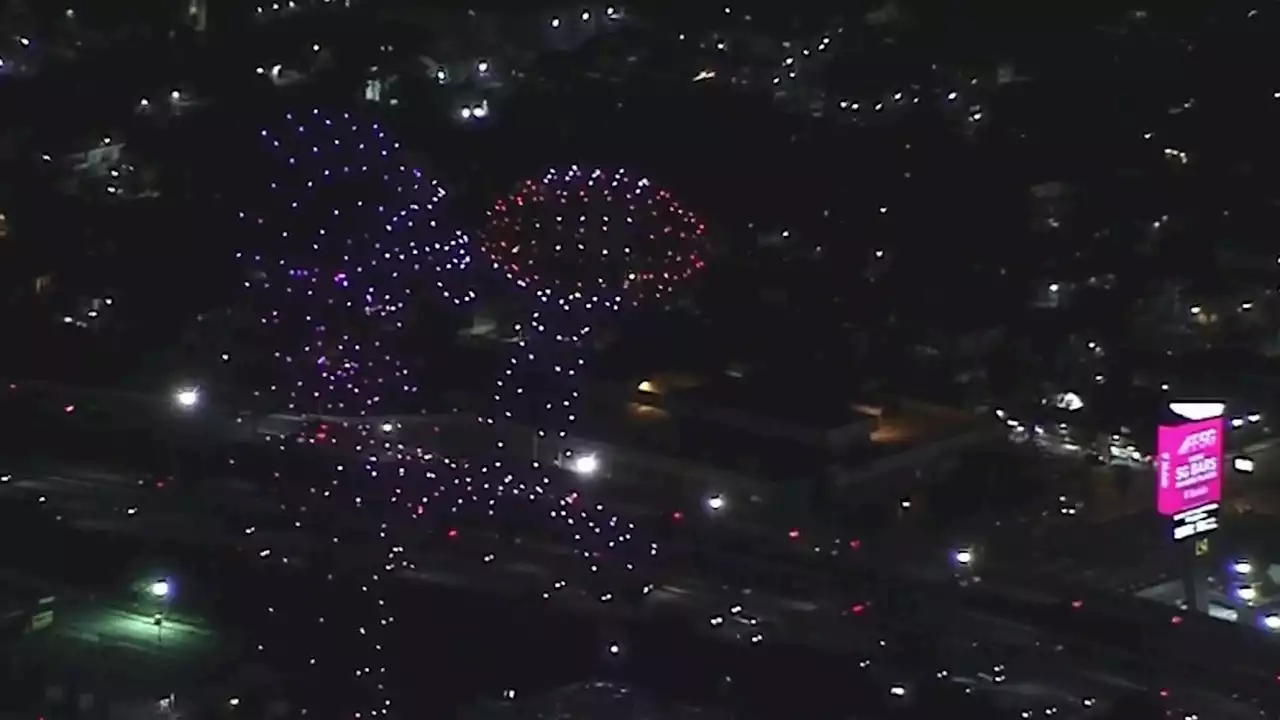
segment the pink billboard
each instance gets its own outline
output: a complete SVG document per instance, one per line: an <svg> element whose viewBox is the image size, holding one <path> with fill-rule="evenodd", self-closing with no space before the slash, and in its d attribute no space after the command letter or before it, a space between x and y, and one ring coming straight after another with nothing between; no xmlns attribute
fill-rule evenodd
<svg viewBox="0 0 1280 720"><path fill-rule="evenodd" d="M1221 501L1224 433L1224 421L1222 416L1208 419L1158 428L1157 467L1157 505L1160 515L1171 516L1202 505Z"/></svg>

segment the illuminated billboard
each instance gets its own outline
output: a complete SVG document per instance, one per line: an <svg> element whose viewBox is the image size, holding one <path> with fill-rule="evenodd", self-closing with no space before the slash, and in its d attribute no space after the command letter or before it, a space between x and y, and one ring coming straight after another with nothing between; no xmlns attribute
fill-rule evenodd
<svg viewBox="0 0 1280 720"><path fill-rule="evenodd" d="M1220 506L1216 503L1205 504L1173 516L1173 539L1177 541L1204 534L1217 529L1219 525L1218 511Z"/></svg>
<svg viewBox="0 0 1280 720"><path fill-rule="evenodd" d="M1175 424L1163 424L1158 427L1157 450L1157 507L1160 514L1166 516L1176 516L1205 505L1220 503L1222 496L1223 448L1225 439L1221 403L1202 405L1218 407L1216 416L1206 417L1214 408L1199 406L1199 412L1178 412L1191 404L1174 403L1171 408L1184 420Z"/></svg>

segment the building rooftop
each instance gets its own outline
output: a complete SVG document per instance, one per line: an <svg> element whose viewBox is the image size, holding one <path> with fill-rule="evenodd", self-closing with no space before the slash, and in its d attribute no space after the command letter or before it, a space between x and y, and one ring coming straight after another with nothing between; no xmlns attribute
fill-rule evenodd
<svg viewBox="0 0 1280 720"><path fill-rule="evenodd" d="M968 413L910 403L902 409L885 414L880 407L860 406L854 412L874 422L867 442L853 443L839 450L796 439L748 430L638 402L632 402L623 407L601 408L591 413L592 438L637 451L780 482L810 479L824 476L831 468L860 466L955 434L976 426L975 418Z"/></svg>
<svg viewBox="0 0 1280 720"><path fill-rule="evenodd" d="M815 477L841 459L823 447L784 437L770 437L691 416L679 414L651 405L632 403L626 407L592 417L593 436L601 440L639 451L702 465L780 481Z"/></svg>
<svg viewBox="0 0 1280 720"><path fill-rule="evenodd" d="M704 410L736 413L743 416L774 421L800 429L822 432L869 420L869 416L857 410L843 387L835 387L794 375L782 377L734 377L725 375L708 379L690 378L657 377L639 383L639 392L655 396L656 404L663 404L660 400L669 400L671 408L686 414L690 411Z"/></svg>

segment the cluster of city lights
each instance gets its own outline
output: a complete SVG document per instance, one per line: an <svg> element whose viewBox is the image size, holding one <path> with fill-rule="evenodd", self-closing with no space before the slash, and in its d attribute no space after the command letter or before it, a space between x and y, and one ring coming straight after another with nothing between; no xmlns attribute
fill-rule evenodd
<svg viewBox="0 0 1280 720"><path fill-rule="evenodd" d="M616 604L638 602L652 587L636 568L658 548L634 539L634 526L585 498L578 483L599 468L595 456L574 455L568 446L592 322L603 321L609 310L661 293L702 265L692 242L702 235L702 226L664 194L619 172L569 170L550 174L497 205L484 232L490 263L474 263L467 235L441 228L435 215L447 192L409 162L407 153L373 121L317 110L286 115L281 125L260 131L272 167L240 213L253 245L239 257L248 264L246 293L259 312L257 344L269 353L273 372L261 392L267 408L313 419L300 435L277 441L282 459L274 480L288 527L317 542L332 536L334 563L348 569L328 575L332 598L354 596L359 604L335 617L318 607L283 607L283 598L265 597L272 626L286 618L302 623L311 647L290 647L285 654L317 672L327 686L343 674L356 682L354 717L386 715L392 701L383 653L396 619L390 605L390 578L430 560L420 552L428 541L437 557L475 559L475 572L501 572L506 555L542 561L541 598ZM529 319L517 325L507 364L497 379L491 411L482 411L475 431L491 441L489 450L453 458L423 444L413 430L376 414L416 394L403 318L418 288L429 288L454 305L470 303L485 280L507 284L490 266L504 269L528 299ZM573 208L582 221L540 227L552 205ZM282 548L261 547L259 555L270 562L289 562ZM570 239L578 262L557 259ZM566 566L552 557L564 550L577 559ZM601 273L587 282L578 276L586 267ZM533 440L532 447L511 440L512 433ZM510 257L532 258L526 271ZM610 260L580 261L592 251Z"/></svg>

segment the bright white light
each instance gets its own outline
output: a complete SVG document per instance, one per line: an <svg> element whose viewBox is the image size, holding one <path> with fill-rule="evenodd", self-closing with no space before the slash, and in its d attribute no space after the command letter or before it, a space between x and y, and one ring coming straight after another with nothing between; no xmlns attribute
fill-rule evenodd
<svg viewBox="0 0 1280 720"><path fill-rule="evenodd" d="M1173 413L1188 420L1197 421L1218 417L1224 414L1226 404L1219 402L1171 402L1168 406Z"/></svg>
<svg viewBox="0 0 1280 720"><path fill-rule="evenodd" d="M175 401L178 406L184 408L193 408L199 404L200 400L200 394L198 390L193 388L188 388L177 391L174 396Z"/></svg>
<svg viewBox="0 0 1280 720"><path fill-rule="evenodd" d="M1243 560L1239 560L1234 563L1232 567L1233 572L1240 575L1247 575L1253 572L1253 568L1250 562Z"/></svg>
<svg viewBox="0 0 1280 720"><path fill-rule="evenodd" d="M1054 401L1056 407L1072 412L1080 410L1084 407L1084 403L1081 397L1077 394L1073 392L1065 392L1057 396Z"/></svg>
<svg viewBox="0 0 1280 720"><path fill-rule="evenodd" d="M561 20L557 17L553 17L550 22L550 26L553 28L559 28L561 24Z"/></svg>
<svg viewBox="0 0 1280 720"><path fill-rule="evenodd" d="M488 72L490 67L489 62L484 60L482 60L477 63L477 68L478 72L483 74Z"/></svg>
<svg viewBox="0 0 1280 720"><path fill-rule="evenodd" d="M716 494L707 498L706 505L711 511L719 511L725 507L726 502L722 495Z"/></svg>
<svg viewBox="0 0 1280 720"><path fill-rule="evenodd" d="M966 566L971 564L973 562L974 556L972 551L968 549L959 549L954 554L954 560L960 565Z"/></svg>
<svg viewBox="0 0 1280 720"><path fill-rule="evenodd" d="M599 460L594 454L580 455L572 460L571 467L572 471L580 475L588 476L596 473L599 469Z"/></svg>
<svg viewBox="0 0 1280 720"><path fill-rule="evenodd" d="M1233 459L1233 467L1237 472L1246 473L1253 473L1255 469L1255 463L1253 459L1246 457L1237 457Z"/></svg>
<svg viewBox="0 0 1280 720"><path fill-rule="evenodd" d="M149 589L152 596L158 598L167 598L169 595L171 590L169 582L166 580L157 580L151 584Z"/></svg>
<svg viewBox="0 0 1280 720"><path fill-rule="evenodd" d="M182 99L182 93L178 90L173 90L170 94L171 101L177 102Z"/></svg>
<svg viewBox="0 0 1280 720"><path fill-rule="evenodd" d="M1257 598L1257 591L1255 587L1251 585L1245 585L1237 588L1236 593L1240 599L1246 602L1251 602Z"/></svg>
<svg viewBox="0 0 1280 720"><path fill-rule="evenodd" d="M581 16L582 22L587 22L591 20L591 15L589 11L584 11Z"/></svg>
<svg viewBox="0 0 1280 720"><path fill-rule="evenodd" d="M471 119L472 115L472 108L468 107L464 107L460 109L460 117L465 120Z"/></svg>
<svg viewBox="0 0 1280 720"><path fill-rule="evenodd" d="M390 433L394 431L395 427L394 423L390 422L385 422L381 424L381 429L383 433Z"/></svg>
<svg viewBox="0 0 1280 720"><path fill-rule="evenodd" d="M1280 615L1276 615L1268 615L1263 618L1263 623L1266 628L1273 631L1280 630Z"/></svg>
<svg viewBox="0 0 1280 720"><path fill-rule="evenodd" d="M474 118L482 118L487 117L489 111L488 109L487 100L479 105L474 106L471 110L472 116Z"/></svg>

